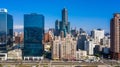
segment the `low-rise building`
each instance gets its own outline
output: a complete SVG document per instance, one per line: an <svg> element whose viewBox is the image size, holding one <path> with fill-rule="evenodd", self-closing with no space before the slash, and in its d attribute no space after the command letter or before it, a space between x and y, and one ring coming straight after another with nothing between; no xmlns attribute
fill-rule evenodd
<svg viewBox="0 0 120 67"><path fill-rule="evenodd" d="M10 60L22 60L22 53L21 49L13 49L15 50L8 51L8 55L7 59Z"/></svg>
<svg viewBox="0 0 120 67"><path fill-rule="evenodd" d="M7 60L7 53L0 53L0 61L5 60Z"/></svg>
<svg viewBox="0 0 120 67"><path fill-rule="evenodd" d="M49 42L48 43L44 43L44 51L49 52L51 51L51 44L53 43Z"/></svg>
<svg viewBox="0 0 120 67"><path fill-rule="evenodd" d="M76 51L76 60L82 60L86 59L87 55L87 51L82 50L78 49L80 50Z"/></svg>

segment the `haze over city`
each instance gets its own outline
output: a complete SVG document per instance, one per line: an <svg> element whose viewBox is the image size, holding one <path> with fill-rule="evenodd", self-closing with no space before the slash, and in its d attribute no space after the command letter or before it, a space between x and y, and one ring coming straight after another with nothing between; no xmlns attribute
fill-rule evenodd
<svg viewBox="0 0 120 67"><path fill-rule="evenodd" d="M65 7L66 8L68 9L68 19L71 24L71 28L76 28L74 27L78 28L76 29L83 28L85 31L90 32L90 30L100 28L105 30L105 32L109 32L110 20L112 18L112 14L116 12L120 12L120 8L119 6L120 0L89 0L33 0L15 0L1 0L0 3L1 3L0 6L2 8L7 8L9 13L13 15L14 19L14 28L17 29L22 29L23 27L23 15L29 13L34 13L43 14L45 17L45 29L54 28L55 23L54 25L56 19L61 20L61 9Z"/></svg>

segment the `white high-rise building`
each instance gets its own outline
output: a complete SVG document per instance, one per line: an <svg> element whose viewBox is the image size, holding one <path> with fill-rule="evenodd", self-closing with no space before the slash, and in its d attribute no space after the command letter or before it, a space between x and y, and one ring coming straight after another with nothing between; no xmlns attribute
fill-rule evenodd
<svg viewBox="0 0 120 67"><path fill-rule="evenodd" d="M84 49L86 50L88 55L93 55L94 54L94 50L96 43L95 44L93 39L88 39L89 40L85 41L85 44Z"/></svg>
<svg viewBox="0 0 120 67"><path fill-rule="evenodd" d="M105 36L101 41L101 46L102 44L105 48L106 47L110 48L110 36Z"/></svg>
<svg viewBox="0 0 120 67"><path fill-rule="evenodd" d="M91 33L93 39L94 37L95 43L97 43L99 45L102 38L104 38L104 30L99 29L94 29Z"/></svg>

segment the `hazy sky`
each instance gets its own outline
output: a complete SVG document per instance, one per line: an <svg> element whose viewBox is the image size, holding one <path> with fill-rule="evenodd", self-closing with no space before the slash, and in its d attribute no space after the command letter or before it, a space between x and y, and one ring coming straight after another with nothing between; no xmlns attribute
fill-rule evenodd
<svg viewBox="0 0 120 67"><path fill-rule="evenodd" d="M68 9L68 15L69 20L71 23L71 27L74 28L76 27L78 30L78 28L82 28L86 30L87 31L98 28L101 28L108 32L109 32L110 19L113 17L113 13L120 12L120 0L0 0L0 8L7 8L9 14L13 15L14 19L14 22L15 28L21 28L23 24L23 15L27 13L27 14L31 13L35 13L42 14L45 16L45 28L47 29L52 27L53 29L55 22L56 19L61 20L61 11L64 7Z"/></svg>

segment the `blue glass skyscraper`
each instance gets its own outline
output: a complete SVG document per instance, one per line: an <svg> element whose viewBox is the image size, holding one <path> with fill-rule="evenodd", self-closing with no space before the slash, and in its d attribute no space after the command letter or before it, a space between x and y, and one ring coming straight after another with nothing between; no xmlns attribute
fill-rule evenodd
<svg viewBox="0 0 120 67"><path fill-rule="evenodd" d="M70 33L70 22L68 22L68 12L66 8L63 8L62 13L62 25L64 33Z"/></svg>
<svg viewBox="0 0 120 67"><path fill-rule="evenodd" d="M6 53L8 49L9 51L10 48L13 44L13 19L12 15L11 15L7 13L7 9L0 9L0 53ZM8 47L8 48L7 49L7 47Z"/></svg>
<svg viewBox="0 0 120 67"><path fill-rule="evenodd" d="M38 57L42 56L43 51L42 38L43 40L44 30L44 16L39 14L33 13L31 14L25 14L24 17L24 43L23 56L26 57L33 58L34 57Z"/></svg>
<svg viewBox="0 0 120 67"><path fill-rule="evenodd" d="M60 21L56 20L55 23L55 36L59 36L60 32Z"/></svg>

